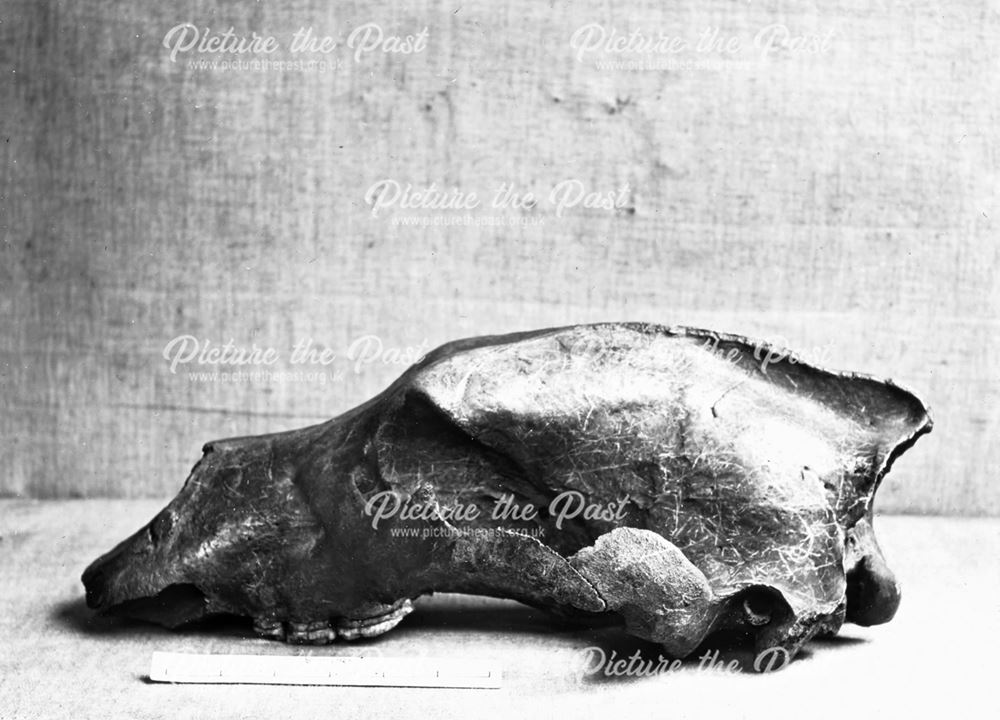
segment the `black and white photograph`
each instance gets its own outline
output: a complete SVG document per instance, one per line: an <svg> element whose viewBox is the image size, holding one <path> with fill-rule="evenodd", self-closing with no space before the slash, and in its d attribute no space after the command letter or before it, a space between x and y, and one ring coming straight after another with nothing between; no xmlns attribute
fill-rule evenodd
<svg viewBox="0 0 1000 720"><path fill-rule="evenodd" d="M204 0L0 0L0 720L431 718L986 718L1000 715L995 688L1000 612L1000 7L996 0L549 0Z"/></svg>

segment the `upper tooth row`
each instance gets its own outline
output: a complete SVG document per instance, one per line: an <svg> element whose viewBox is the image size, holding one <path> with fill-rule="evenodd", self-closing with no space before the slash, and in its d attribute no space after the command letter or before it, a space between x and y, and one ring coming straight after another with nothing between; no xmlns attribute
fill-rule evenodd
<svg viewBox="0 0 1000 720"><path fill-rule="evenodd" d="M318 644L327 644L337 639L337 632L328 621L308 622L289 622L255 619L254 628L257 633L265 637L297 643Z"/></svg>
<svg viewBox="0 0 1000 720"><path fill-rule="evenodd" d="M391 629L413 610L412 605L408 600L386 614L361 619L339 618L333 623L326 621L300 622L273 620L258 618L254 620L254 630L262 636L294 643L313 644L328 644L338 637L349 641L364 637L374 637Z"/></svg>

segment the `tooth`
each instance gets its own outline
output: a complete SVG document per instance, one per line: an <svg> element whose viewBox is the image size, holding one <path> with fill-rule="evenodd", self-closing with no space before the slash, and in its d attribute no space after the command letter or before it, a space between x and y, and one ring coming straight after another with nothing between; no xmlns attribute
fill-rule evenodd
<svg viewBox="0 0 1000 720"><path fill-rule="evenodd" d="M413 609L412 604L408 599L398 604L396 608L382 614L358 619L342 618L337 625L337 632L344 640L354 640L362 637L369 638L382 634L392 629L401 622L404 617L411 613Z"/></svg>
<svg viewBox="0 0 1000 720"><path fill-rule="evenodd" d="M254 630L261 636L273 639L284 640L286 635L283 625L280 621L254 618Z"/></svg>

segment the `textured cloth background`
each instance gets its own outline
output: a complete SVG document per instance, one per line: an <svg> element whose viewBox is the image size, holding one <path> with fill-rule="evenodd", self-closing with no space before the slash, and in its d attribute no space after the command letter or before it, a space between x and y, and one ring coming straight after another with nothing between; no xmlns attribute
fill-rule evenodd
<svg viewBox="0 0 1000 720"><path fill-rule="evenodd" d="M0 495L23 497L172 495L209 438L286 429L328 418L384 388L419 351L456 337L582 322L625 319L704 326L777 340L826 365L894 377L930 402L937 428L899 462L878 497L881 510L973 514L1000 512L996 283L1000 16L995 2L839 1L825 3L631 0L623 3L443 2L120 3L80 0L73 2L4 2L0 27L0 154L0 393ZM196 64L237 58L192 50L172 56L162 42L172 27L187 22L218 32L274 36L281 47L267 60L327 60L327 69L220 69ZM234 380L188 375L228 369L193 361L171 368L163 349L184 334L209 343L274 349L280 359L265 370L298 374ZM472 211L385 209L374 218L365 192L382 179L478 194L485 201ZM577 29L592 23L609 32L675 36L686 44L678 53L657 56L580 50L571 41ZM426 47L411 55L370 52L355 60L349 33L373 21L387 34L415 35L427 27ZM574 207L558 214L547 193L564 179L615 200L617 209ZM332 53L290 52L292 33L309 27L340 42ZM541 198L534 210L488 207L494 191L503 183ZM338 356L329 365L290 362L294 345L308 341ZM370 362L351 363L352 342L377 335L383 352ZM606 62L691 62L664 69L622 69ZM470 225L404 226L412 217L434 223L467 214ZM696 47L705 30L732 53Z"/></svg>

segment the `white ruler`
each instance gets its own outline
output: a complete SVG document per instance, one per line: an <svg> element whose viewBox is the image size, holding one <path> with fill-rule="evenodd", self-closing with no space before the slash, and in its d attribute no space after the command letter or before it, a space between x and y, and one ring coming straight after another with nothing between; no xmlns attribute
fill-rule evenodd
<svg viewBox="0 0 1000 720"><path fill-rule="evenodd" d="M463 659L459 660L423 657L409 658L201 654L153 652L150 680L158 682L179 683L265 684L466 688L499 689L501 682L501 670L489 661Z"/></svg>

